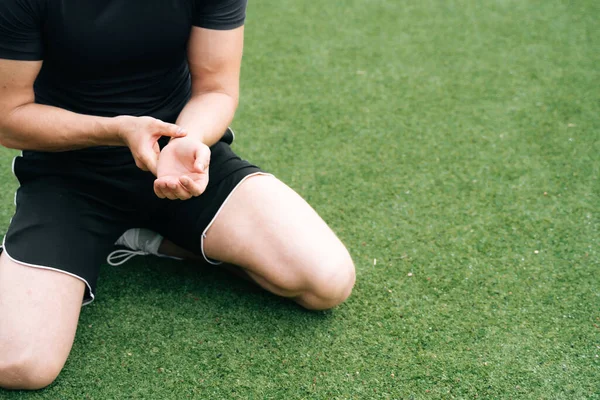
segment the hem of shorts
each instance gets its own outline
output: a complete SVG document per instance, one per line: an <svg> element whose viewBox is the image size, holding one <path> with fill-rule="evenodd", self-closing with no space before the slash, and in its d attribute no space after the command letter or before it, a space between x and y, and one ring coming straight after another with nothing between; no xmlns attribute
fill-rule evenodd
<svg viewBox="0 0 600 400"><path fill-rule="evenodd" d="M62 273L78 279L85 283L90 294L90 299L82 301L82 306L86 306L94 301L95 297L90 285L85 279L79 276L69 272L55 268L47 266L32 264L17 260L11 256L7 250L5 243L6 237L5 236L0 247L9 259L17 264L29 267L53 271Z"/></svg>
<svg viewBox="0 0 600 400"><path fill-rule="evenodd" d="M204 240L206 236L208 230L212 225L230 198L233 194L238 188L241 184L251 177L260 175L267 176L273 176L272 174L261 171L258 171L247 175L242 178L231 191L225 199L209 223L204 230L201 235L201 243L200 247L203 258L210 264L215 265L219 265L223 262L208 258L204 250Z"/></svg>
<svg viewBox="0 0 600 400"><path fill-rule="evenodd" d="M15 164L18 156L15 156L12 161L11 168L12 172L14 176L17 180L18 182L18 178L15 172ZM16 189L14 196L14 202L15 208L17 205L17 196L19 188ZM21 152L21 157L22 155L22 150ZM2 247L1 244L0 247ZM11 219L12 221L12 218Z"/></svg>

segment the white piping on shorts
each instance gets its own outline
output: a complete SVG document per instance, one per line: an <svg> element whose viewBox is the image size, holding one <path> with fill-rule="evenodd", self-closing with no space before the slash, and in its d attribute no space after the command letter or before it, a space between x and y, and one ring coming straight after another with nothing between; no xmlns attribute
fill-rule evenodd
<svg viewBox="0 0 600 400"><path fill-rule="evenodd" d="M1 248L8 258L13 262L24 266L41 269L53 271L62 273L78 279L85 283L89 291L91 299L87 301L82 303L82 307L83 306L87 305L94 301L95 297L88 282L83 278L71 273L58 269L46 266L43 266L22 262L13 258L8 252L5 245L6 235L3 240Z"/></svg>
<svg viewBox="0 0 600 400"><path fill-rule="evenodd" d="M13 175L18 179L16 176L15 169L15 164L17 157L16 155L13 159L11 168L12 170ZM14 197L14 204L16 207L17 203L17 196L18 188L15 192ZM21 153L22 155L22 152Z"/></svg>
<svg viewBox="0 0 600 400"><path fill-rule="evenodd" d="M11 256L7 250L5 245L6 235L5 235L0 246L0 250L2 250L11 261L20 265L35 268L54 271L62 273L73 277L83 281L86 285L90 294L91 299L87 302L83 302L82 305L83 306L87 305L94 301L95 297L89 284L85 279L74 274L58 269L46 266L43 266L26 263L15 259ZM18 179L15 172L15 165L17 157L16 155L13 159L11 168L14 176ZM14 205L17 206L17 199L18 187L15 192L14 199ZM21 156L24 154L21 150ZM12 217L11 220L12 223Z"/></svg>
<svg viewBox="0 0 600 400"><path fill-rule="evenodd" d="M228 201L229 199L241 184L251 177L259 175L268 176L274 176L268 173L262 172L255 172L244 177L233 189L229 194L220 207L210 222L202 233L201 238L201 250L203 258L209 263L213 265L218 265L222 264L222 262L209 259L206 255L204 249L204 240L206 236L208 230L212 225Z"/></svg>

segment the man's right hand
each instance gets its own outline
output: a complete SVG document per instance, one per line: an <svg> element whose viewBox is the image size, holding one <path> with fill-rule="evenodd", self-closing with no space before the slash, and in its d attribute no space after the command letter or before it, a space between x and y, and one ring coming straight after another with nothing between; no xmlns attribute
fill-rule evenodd
<svg viewBox="0 0 600 400"><path fill-rule="evenodd" d="M182 128L177 125L164 122L160 120L150 117L119 116L115 118L118 128L118 134L126 146L128 146L134 158L137 167L143 170L152 172L156 177L157 173L157 164L160 151L158 140L163 136L178 138L188 135Z"/></svg>

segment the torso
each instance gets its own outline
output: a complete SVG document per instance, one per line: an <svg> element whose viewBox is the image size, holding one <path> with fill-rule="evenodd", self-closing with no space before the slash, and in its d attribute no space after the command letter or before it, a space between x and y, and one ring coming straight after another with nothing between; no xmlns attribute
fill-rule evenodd
<svg viewBox="0 0 600 400"><path fill-rule="evenodd" d="M125 115L148 115L168 121L174 120L190 95L190 82L186 56L186 46L192 26L192 2L188 0L59 0L48 0L51 4L46 4L43 24L44 64L35 85L36 102L55 106L86 114L106 116Z"/></svg>

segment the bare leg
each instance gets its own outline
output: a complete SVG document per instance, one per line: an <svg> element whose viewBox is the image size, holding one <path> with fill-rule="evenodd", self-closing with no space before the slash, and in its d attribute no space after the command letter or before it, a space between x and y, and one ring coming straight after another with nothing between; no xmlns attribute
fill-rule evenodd
<svg viewBox="0 0 600 400"><path fill-rule="evenodd" d="M40 389L52 383L62 369L71 349L75 334L83 297L85 285L81 280L63 273L20 265L10 260L4 252L0 257L0 387L7 389Z"/></svg>
<svg viewBox="0 0 600 400"><path fill-rule="evenodd" d="M354 265L346 248L313 209L294 191L272 176L255 176L244 181L231 196L208 231L203 243L205 253L208 257L241 267L256 283L275 294L293 299L301 305L310 309L328 309L341 303L350 295L355 279Z"/></svg>
<svg viewBox="0 0 600 400"><path fill-rule="evenodd" d="M228 201L207 233L204 245L206 254L211 258L224 261L218 268L223 268L241 278L249 280L278 295L291 298L307 308L314 309L330 308L344 301L349 295L354 284L354 266L346 249L325 223L303 199L287 186L275 178L268 176L257 176L249 179L240 185ZM160 254L206 263L204 258L181 248L165 238L159 248Z"/></svg>

